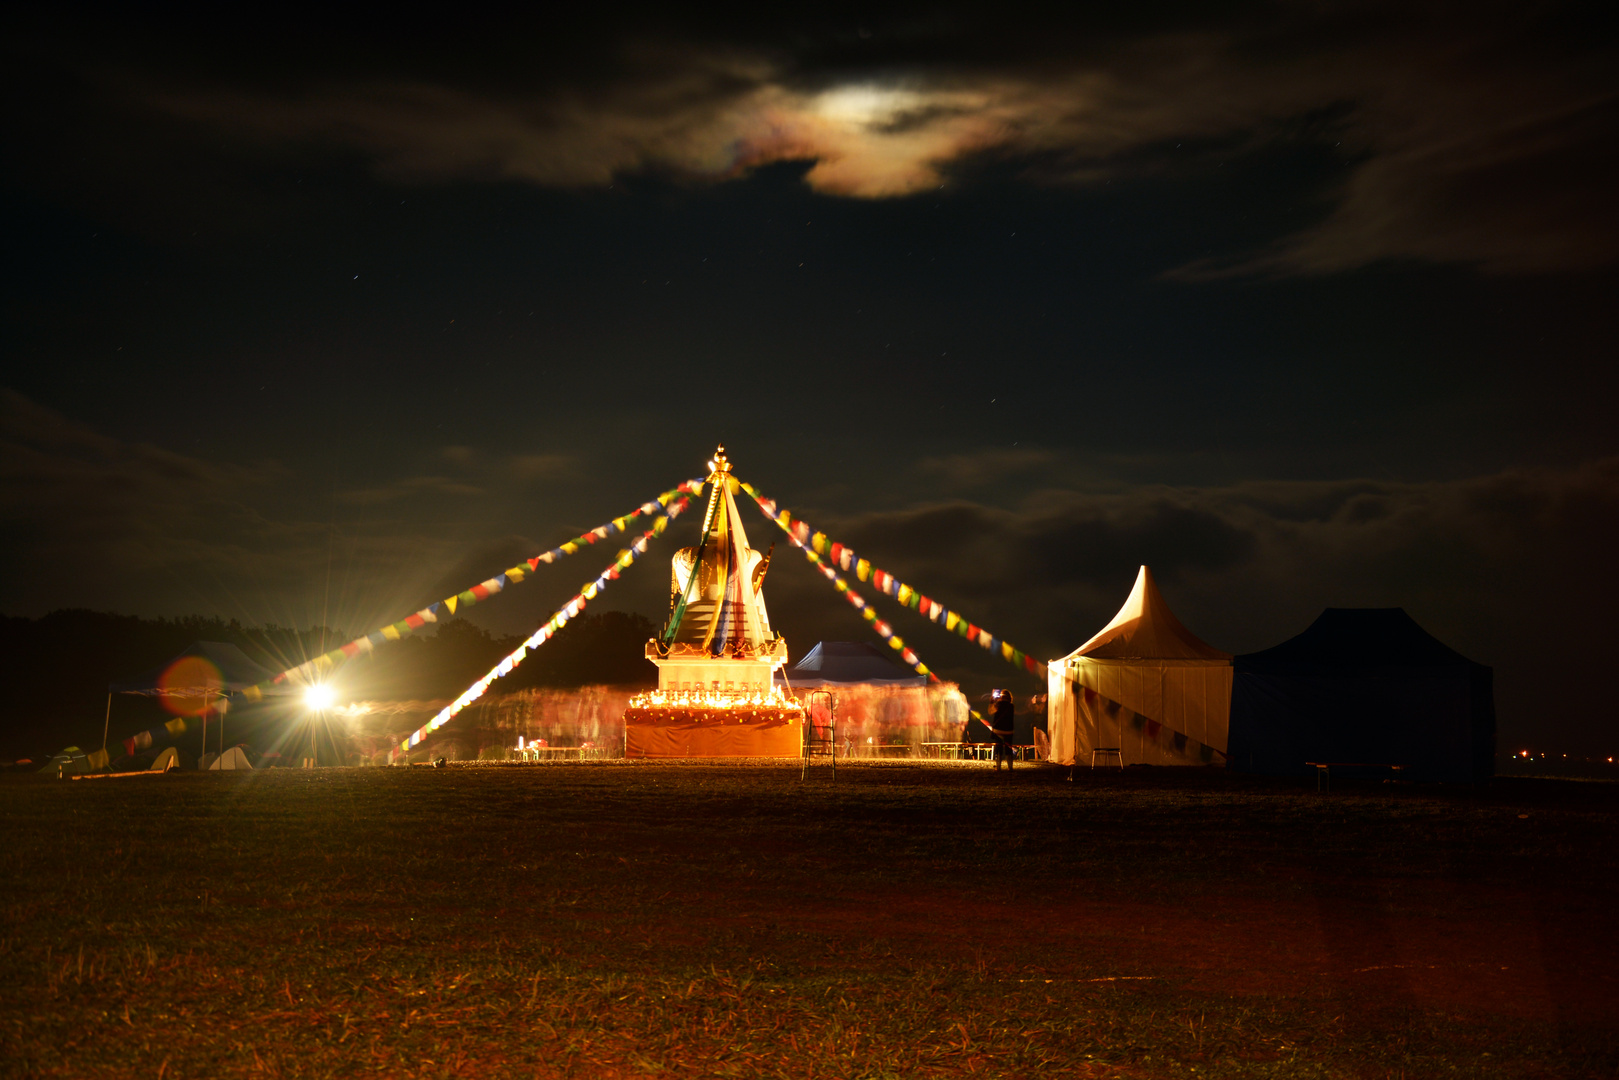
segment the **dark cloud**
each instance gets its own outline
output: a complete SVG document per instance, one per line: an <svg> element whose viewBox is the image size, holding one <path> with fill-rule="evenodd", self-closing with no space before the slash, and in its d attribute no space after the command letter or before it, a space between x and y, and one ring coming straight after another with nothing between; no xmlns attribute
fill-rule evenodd
<svg viewBox="0 0 1619 1080"><path fill-rule="evenodd" d="M335 565L343 614L373 617L421 586L426 566L451 555L441 531L418 525L406 533L387 525L348 527L339 535L329 522L300 511L299 483L286 469L272 462L251 466L229 464L108 437L8 390L0 390L0 514L5 575L0 610L34 613L57 606L119 607L166 615L206 609L241 618L303 624L318 620ZM382 489L337 491L339 503L369 505L445 494L440 478L403 479Z"/></svg>
<svg viewBox="0 0 1619 1080"><path fill-rule="evenodd" d="M732 32L657 41L632 19L593 45L594 65L562 63L552 77L495 78L471 65L413 63L406 49L395 64L283 69L273 81L238 73L80 63L102 95L134 110L195 124L198 138L243 147L360 155L379 176L403 184L460 180L597 188L648 170L700 181L727 180L778 161L806 161L805 183L822 194L859 198L904 197L968 178L973 162L1006 162L1034 181L1096 187L1166 174L1209 177L1275 146L1313 146L1344 163L1344 179L1319 194L1319 220L1260 249L1233 248L1170 270L1185 279L1254 274L1327 274L1386 260L1462 263L1500 274L1582 269L1611 264L1619 245L1619 216L1607 195L1615 168L1614 48L1581 24L1582 10L1563 6L1457 20L1397 5L1346 4L1299 8L1173 14L1122 26L1074 15L1043 34L1008 34L990 17L940 19L923 32L894 30L866 50L839 45L841 27L804 31L791 48ZM552 56L537 40L536 68Z"/></svg>
<svg viewBox="0 0 1619 1080"><path fill-rule="evenodd" d="M469 496L483 494L482 490L476 486L442 476L411 476L394 480L383 486L339 490L335 497L342 502L359 505L376 505L394 502L424 494L431 494L447 496Z"/></svg>
<svg viewBox="0 0 1619 1080"><path fill-rule="evenodd" d="M1024 473L1041 473L1057 462L1058 456L1051 450L1034 448L1020 449L1014 447L985 450L970 454L956 454L924 458L918 464L918 472L954 487L968 489L989 484L1004 483L1008 477Z"/></svg>

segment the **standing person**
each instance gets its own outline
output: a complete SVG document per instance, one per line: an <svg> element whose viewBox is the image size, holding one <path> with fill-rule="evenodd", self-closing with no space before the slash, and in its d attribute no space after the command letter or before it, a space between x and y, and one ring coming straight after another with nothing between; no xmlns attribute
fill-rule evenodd
<svg viewBox="0 0 1619 1080"><path fill-rule="evenodd" d="M993 702L991 709L990 725L994 741L992 755L996 770L1000 771L1003 759L1009 772L1013 766L1012 740L1015 733L1015 709L1013 695L1008 690L993 690L992 694Z"/></svg>

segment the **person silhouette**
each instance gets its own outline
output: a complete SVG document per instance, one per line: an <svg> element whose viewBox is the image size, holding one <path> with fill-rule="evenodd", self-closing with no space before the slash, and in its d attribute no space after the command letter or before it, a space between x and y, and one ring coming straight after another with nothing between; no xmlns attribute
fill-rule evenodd
<svg viewBox="0 0 1619 1080"><path fill-rule="evenodd" d="M1008 770L1012 769L1014 759L1012 741L1015 731L1015 709L1013 696L1009 690L997 689L992 691L992 704L990 712L990 726L994 741L992 756L997 772L1004 761Z"/></svg>

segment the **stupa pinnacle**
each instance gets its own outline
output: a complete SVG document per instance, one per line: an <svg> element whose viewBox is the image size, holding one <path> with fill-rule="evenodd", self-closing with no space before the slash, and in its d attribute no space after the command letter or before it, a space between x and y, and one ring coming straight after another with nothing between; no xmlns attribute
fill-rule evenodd
<svg viewBox="0 0 1619 1080"><path fill-rule="evenodd" d="M739 488L722 444L710 462L710 494L699 545L681 549L672 559L670 617L661 637L648 643L647 657L659 666L659 690L769 694L775 670L787 664L786 641L772 632L762 590L771 555L751 549L734 497Z"/></svg>

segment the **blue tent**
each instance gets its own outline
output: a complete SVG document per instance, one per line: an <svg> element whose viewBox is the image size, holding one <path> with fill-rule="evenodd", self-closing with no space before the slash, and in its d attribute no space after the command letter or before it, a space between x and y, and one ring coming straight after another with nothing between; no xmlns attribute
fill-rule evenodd
<svg viewBox="0 0 1619 1080"><path fill-rule="evenodd" d="M789 683L794 688L861 684L892 687L925 687L928 682L926 678L896 664L888 658L887 651L869 643L837 642L819 642L798 663L784 673Z"/></svg>
<svg viewBox="0 0 1619 1080"><path fill-rule="evenodd" d="M1492 668L1471 661L1430 635L1402 609L1328 609L1305 632L1272 648L1235 657L1228 764L1233 770L1280 775L1313 773L1310 762L1400 765L1402 778L1463 782L1487 778L1494 773L1495 738Z"/></svg>

